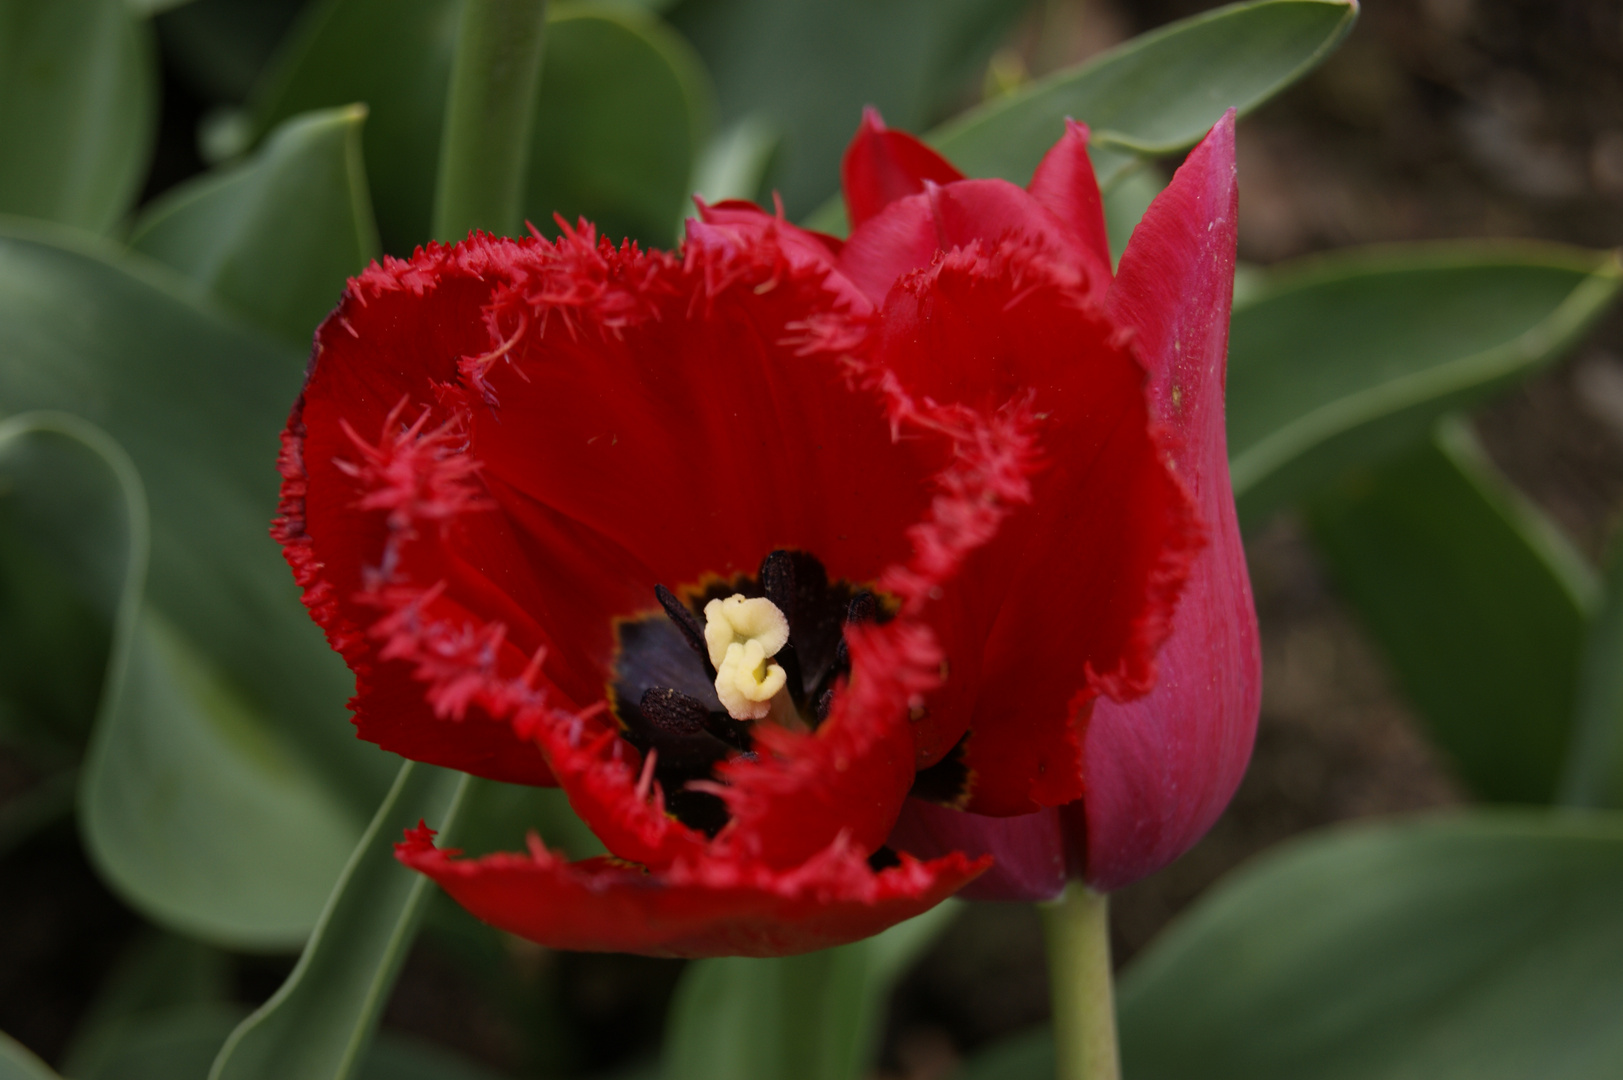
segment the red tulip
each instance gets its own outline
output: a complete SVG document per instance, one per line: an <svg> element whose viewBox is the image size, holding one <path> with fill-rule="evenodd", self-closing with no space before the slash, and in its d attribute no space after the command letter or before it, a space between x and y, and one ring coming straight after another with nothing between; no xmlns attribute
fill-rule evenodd
<svg viewBox="0 0 1623 1080"><path fill-rule="evenodd" d="M923 861L886 845L910 792L953 804L962 822L1040 821L1081 802L1090 874L1134 873L1189 844L1233 789L1255 719L1255 636L1222 455L1221 372L1233 253L1232 140L1227 120L1157 202L1113 285L1083 129L1068 130L1026 191L1000 181L965 181L929 149L868 119L846 160L853 233L845 245L738 202L703 208L678 255L607 244L585 222L556 241L480 237L367 269L319 331L309 377L284 437L281 539L312 613L358 676L353 708L360 735L402 755L506 781L558 785L614 856L572 864L533 837L530 852L461 860L416 829L398 852L481 918L546 945L667 955L788 954L854 940L929 908L991 864L955 849ZM1250 641L1231 674L1252 708L1225 713L1223 685L1197 694L1209 639Z"/></svg>
<svg viewBox="0 0 1623 1080"><path fill-rule="evenodd" d="M1156 686L1143 696L1105 694L1081 720L1080 798L1061 807L1001 818L959 812L916 799L910 800L891 842L918 855L944 849L994 857L998 864L965 892L982 899L1046 899L1059 895L1068 876L1079 876L1100 892L1118 889L1170 863L1203 836L1229 802L1249 760L1260 705L1261 671L1257 623L1228 471L1223 403L1238 208L1232 110L1194 150L1135 230L1103 302L1113 319L1133 332L1135 352L1150 373L1149 400L1179 476L1195 500L1210 540L1194 561L1167 640L1158 653ZM1032 196L1058 209L1048 187L1073 193L1072 219L1099 221L1091 166L1083 152L1086 130L1073 123L1066 138L1075 153L1051 152L1032 184ZM886 161L893 175L883 184L869 180L860 187L898 189L902 155L855 149L847 161ZM869 121L863 131L870 145L907 138ZM1104 256L1102 229L1095 250ZM914 182L924 189L933 173Z"/></svg>

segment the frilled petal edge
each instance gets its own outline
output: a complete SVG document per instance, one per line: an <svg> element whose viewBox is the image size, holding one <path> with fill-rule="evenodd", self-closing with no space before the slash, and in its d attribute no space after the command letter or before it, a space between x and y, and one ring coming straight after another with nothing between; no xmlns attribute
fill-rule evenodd
<svg viewBox="0 0 1623 1080"><path fill-rule="evenodd" d="M925 863L905 856L899 865L873 872L863 854L842 837L801 866L785 872L747 861L705 858L679 862L656 874L608 857L573 863L546 848L533 833L528 854L496 854L477 859L457 859L458 851L435 848L432 831L419 825L395 849L401 862L431 877L462 906L487 923L543 945L574 950L627 952L655 956L693 958L726 955L767 957L802 953L859 940L929 909L968 883L991 863L955 854Z"/></svg>

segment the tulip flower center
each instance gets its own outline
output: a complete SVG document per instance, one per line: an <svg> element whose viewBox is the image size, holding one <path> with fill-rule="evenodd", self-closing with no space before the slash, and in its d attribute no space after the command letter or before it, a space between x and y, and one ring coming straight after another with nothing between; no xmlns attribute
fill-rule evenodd
<svg viewBox="0 0 1623 1080"><path fill-rule="evenodd" d="M753 758L755 724L768 723L803 732L815 729L829 713L838 683L851 669L842 629L851 622L884 621L891 617L871 592L829 580L819 560L803 552L775 551L764 558L757 575L715 582L682 598L660 584L654 588L661 612L617 623L618 644L610 696L624 738L645 755L655 754L654 774L665 794L667 810L685 823L713 834L727 822L725 802L712 791L688 788L691 781L709 781L699 787L714 789L714 766L733 757Z"/></svg>
<svg viewBox="0 0 1623 1080"><path fill-rule="evenodd" d="M717 671L714 684L719 701L734 720L760 720L772 715L787 727L798 727L800 719L787 690L787 675L782 665L770 661L788 642L790 634L788 619L770 599L736 593L725 599L711 599L704 607L706 622L704 633L709 659Z"/></svg>

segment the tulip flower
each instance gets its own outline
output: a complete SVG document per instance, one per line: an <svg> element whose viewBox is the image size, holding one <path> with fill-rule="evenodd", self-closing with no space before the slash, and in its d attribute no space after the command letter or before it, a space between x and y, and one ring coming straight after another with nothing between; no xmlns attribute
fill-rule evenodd
<svg viewBox="0 0 1623 1080"><path fill-rule="evenodd" d="M1236 238L1237 206L1232 113L1195 149L1134 231L1104 301L1113 319L1132 332L1135 352L1148 369L1152 414L1166 436L1177 474L1195 498L1209 540L1194 562L1168 638L1158 654L1156 686L1143 696L1103 695L1081 719L1080 798L1061 807L1018 816L996 817L962 813L918 799L910 800L891 842L918 855L947 849L995 857L997 866L965 890L973 898L1041 900L1058 896L1070 876L1108 893L1169 864L1203 836L1228 804L1248 764L1260 708L1261 668L1257 623L1228 471L1223 400ZM905 191L907 173L920 190L943 174L915 163L917 150L884 152L910 137L883 129L872 116L847 157L847 190ZM1044 171L1064 161L1087 176L1070 191L1095 191L1086 157L1049 155ZM1071 212L1092 222L1101 219L1095 202ZM1032 193L1041 198L1047 179L1040 170ZM1086 134L1075 124L1066 137L1082 143ZM851 171L884 175L853 181ZM1106 259L1101 223L1096 251Z"/></svg>
<svg viewBox="0 0 1623 1080"><path fill-rule="evenodd" d="M1213 132L1151 209L1113 279L1084 128L1072 124L1027 187L962 177L932 150L868 117L847 156L845 182L853 232L843 244L743 202L702 207L677 254L608 243L583 221L554 240L473 237L368 268L319 331L306 385L283 438L280 540L313 615L357 675L353 712L359 735L407 757L510 782L558 785L612 855L573 863L532 835L529 851L463 859L414 829L397 852L481 919L549 946L681 956L789 954L855 940L925 910L996 866L998 842L974 831L1044 832L1044 858L1085 834L1075 865L1092 881L1115 885L1177 855L1211 822L1243 770L1256 710L1255 629L1224 464L1221 389L1234 243L1232 117ZM966 846L929 852L903 835L921 813L970 824Z"/></svg>

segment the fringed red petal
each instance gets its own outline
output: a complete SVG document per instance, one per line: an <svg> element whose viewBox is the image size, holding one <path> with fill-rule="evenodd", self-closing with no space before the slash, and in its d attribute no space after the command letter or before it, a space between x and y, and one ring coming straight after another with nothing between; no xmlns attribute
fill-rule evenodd
<svg viewBox="0 0 1623 1080"><path fill-rule="evenodd" d="M1013 399L1038 424L1042 467L1022 496L1033 504L1001 529L946 591L939 631L953 664L944 689L930 699L934 760L969 730L964 757L974 777L966 807L985 814L1024 814L1082 796L1080 729L1097 694L1130 699L1153 685L1155 653L1168 633L1173 606L1201 536L1186 494L1172 474L1148 413L1143 374L1125 336L1087 294L1075 266L1035 239L988 248L977 242L949 253L894 288L883 312L877 361L919 399L955 401L983 413Z"/></svg>
<svg viewBox="0 0 1623 1080"><path fill-rule="evenodd" d="M409 830L397 851L402 862L430 876L464 907L487 923L548 947L691 958L725 955L766 956L791 955L839 945L867 937L933 907L984 870L989 862L955 854L925 863L906 857L900 865L875 873L861 851L842 838L792 870L782 871L736 858L696 858L654 874L608 858L571 863L533 838L528 855L500 854L473 860L455 859L456 852L434 848L430 829Z"/></svg>

